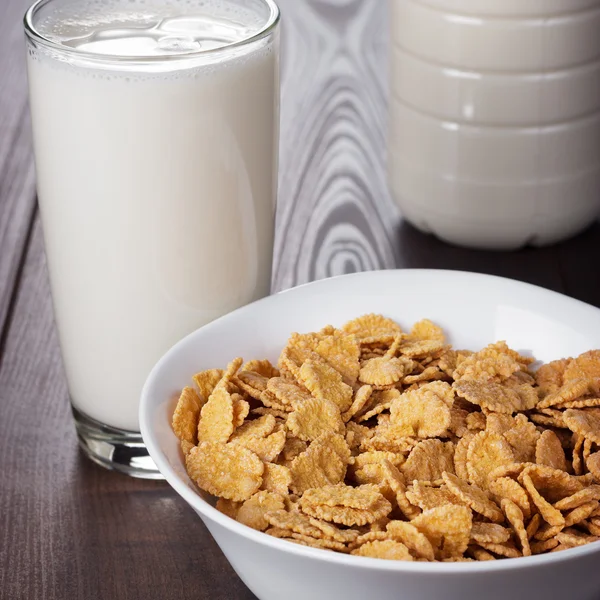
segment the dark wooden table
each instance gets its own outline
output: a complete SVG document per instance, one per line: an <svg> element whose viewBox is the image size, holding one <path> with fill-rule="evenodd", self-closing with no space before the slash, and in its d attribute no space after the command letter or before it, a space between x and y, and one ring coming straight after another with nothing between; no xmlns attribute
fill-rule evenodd
<svg viewBox="0 0 600 600"><path fill-rule="evenodd" d="M236 576L196 515L165 483L134 480L102 469L85 459L78 450L55 333L36 198L28 116L21 16L30 0L0 0L0 600L58 600L87 599L123 600L249 599L254 597ZM361 270L400 267L420 267L470 270L512 277L556 290L600 307L600 227L598 223L576 239L551 248L499 254L452 248L404 224L386 188L385 153L387 77L386 1L382 0L280 0L284 15L280 199L273 289L278 290L314 279Z"/></svg>

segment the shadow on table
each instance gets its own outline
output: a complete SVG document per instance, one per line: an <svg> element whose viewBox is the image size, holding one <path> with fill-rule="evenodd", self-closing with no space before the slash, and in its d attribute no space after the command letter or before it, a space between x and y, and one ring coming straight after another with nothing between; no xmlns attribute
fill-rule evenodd
<svg viewBox="0 0 600 600"><path fill-rule="evenodd" d="M512 278L531 283L567 294L600 307L600 223L596 222L583 233L572 239L557 245L541 248L529 248L508 252L483 251L456 247L441 241L435 237L421 232L404 220L396 227L397 268L423 268L461 270L491 274Z"/></svg>

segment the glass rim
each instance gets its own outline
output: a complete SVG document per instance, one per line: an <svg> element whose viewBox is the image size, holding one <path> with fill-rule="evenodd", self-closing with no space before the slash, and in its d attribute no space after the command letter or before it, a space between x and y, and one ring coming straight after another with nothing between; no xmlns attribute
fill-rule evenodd
<svg viewBox="0 0 600 600"><path fill-rule="evenodd" d="M122 56L96 53L67 46L53 40L39 32L33 22L37 11L56 0L36 0L26 11L23 20L24 30L28 39L45 47L70 56L83 58L95 62L109 62L127 64L177 62L211 56L227 52L250 45L267 37L277 29L281 16L279 7L274 0L260 0L269 10L269 16L264 25L255 33L238 41L214 48L177 54L153 56L141 55Z"/></svg>

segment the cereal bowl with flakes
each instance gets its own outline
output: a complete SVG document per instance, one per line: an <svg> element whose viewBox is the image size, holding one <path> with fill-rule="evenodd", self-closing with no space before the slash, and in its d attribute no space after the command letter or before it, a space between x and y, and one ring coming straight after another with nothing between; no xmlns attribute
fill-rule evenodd
<svg viewBox="0 0 600 600"><path fill-rule="evenodd" d="M305 285L248 305L192 333L169 351L153 369L143 390L140 411L141 432L153 459L169 483L199 515L242 580L260 600L383 600L558 599L596 600L600 595L600 366L600 309L531 285L496 277L448 271L403 270L354 274Z"/></svg>

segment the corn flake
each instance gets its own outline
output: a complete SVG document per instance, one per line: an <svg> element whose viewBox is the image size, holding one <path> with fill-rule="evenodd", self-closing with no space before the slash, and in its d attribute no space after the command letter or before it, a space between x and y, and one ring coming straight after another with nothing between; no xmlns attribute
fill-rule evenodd
<svg viewBox="0 0 600 600"><path fill-rule="evenodd" d="M600 444L600 412L592 412L593 409L584 410L568 409L563 414L564 421L568 428L575 433L579 434L597 444Z"/></svg>
<svg viewBox="0 0 600 600"><path fill-rule="evenodd" d="M262 475L264 471L264 465L257 455L242 446L215 442L202 442L192 449L186 458L186 467L189 475L199 486L211 494L235 501L245 501L258 491L262 483Z"/></svg>
<svg viewBox="0 0 600 600"><path fill-rule="evenodd" d="M498 506L491 500L486 492L475 485L471 485L466 481L460 479L451 473L443 472L443 478L449 492L457 498L463 504L492 521L496 523L502 523L504 520L504 516Z"/></svg>
<svg viewBox="0 0 600 600"><path fill-rule="evenodd" d="M283 497L279 494L267 491L259 491L243 503L237 512L236 519L239 522L258 531L263 531L267 529L269 524L265 518L265 514L270 511L283 510L284 506Z"/></svg>
<svg viewBox="0 0 600 600"><path fill-rule="evenodd" d="M202 400L201 404L204 404L208 399L216 386L221 380L223 377L224 371L220 369L212 369L200 372L193 376L193 379L198 387Z"/></svg>
<svg viewBox="0 0 600 600"><path fill-rule="evenodd" d="M467 453L467 469L469 476L469 481L474 484L483 489L487 489L489 476L492 471L500 466L511 464L514 462L514 454L511 446L502 436L484 431L475 435L470 444Z"/></svg>
<svg viewBox="0 0 600 600"><path fill-rule="evenodd" d="M567 471L568 467L566 457L559 438L552 430L545 430L540 436L536 444L535 459L536 463L560 470Z"/></svg>
<svg viewBox="0 0 600 600"><path fill-rule="evenodd" d="M352 403L352 388L342 381L342 375L328 365L322 362L309 361L304 362L299 373L301 382L312 394L316 398L322 400L329 400L336 404L340 412L344 412L348 410Z"/></svg>
<svg viewBox="0 0 600 600"><path fill-rule="evenodd" d="M446 505L441 507L430 509L413 519L411 523L422 533L426 536L432 545L438 559L450 558L463 555L468 546L472 524L472 515L470 509L464 506Z"/></svg>
<svg viewBox="0 0 600 600"><path fill-rule="evenodd" d="M507 542L511 536L511 532L506 528L498 524L482 522L473 522L470 535L470 543L494 543L501 544Z"/></svg>
<svg viewBox="0 0 600 600"><path fill-rule="evenodd" d="M343 433L345 429L338 406L329 400L312 398L299 405L296 410L291 413L287 421L287 426L292 435L306 441L314 440L326 433Z"/></svg>
<svg viewBox="0 0 600 600"><path fill-rule="evenodd" d="M434 383L430 383L416 390L406 392L392 402L390 412L395 435L399 437L413 436L420 438L438 437L447 435L452 422L451 409L445 398L437 393L438 386Z"/></svg>
<svg viewBox="0 0 600 600"><path fill-rule="evenodd" d="M394 384L401 380L405 374L407 367L412 368L412 361L397 358L378 357L367 360L360 369L359 380L363 383L379 387Z"/></svg>
<svg viewBox="0 0 600 600"><path fill-rule="evenodd" d="M193 388L189 387L185 387L180 396L172 418L172 427L175 434L182 442L187 442L195 446L197 442L197 430L201 407L201 398Z"/></svg>
<svg viewBox="0 0 600 600"><path fill-rule="evenodd" d="M454 465L453 461L454 453L454 444L451 442L443 442L437 439L431 439L420 442L413 448L401 469L407 481L419 480L422 481L433 481L441 479L444 471L454 473Z"/></svg>
<svg viewBox="0 0 600 600"><path fill-rule="evenodd" d="M292 479L290 469L286 466L270 463L265 463L264 467L263 480L261 489L283 495L284 496L288 494Z"/></svg>
<svg viewBox="0 0 600 600"><path fill-rule="evenodd" d="M294 458L290 465L292 480L290 488L294 493L303 494L306 490L339 483L343 481L346 471L346 466L334 450L320 444L312 443L308 449Z"/></svg>
<svg viewBox="0 0 600 600"><path fill-rule="evenodd" d="M198 426L198 442L227 442L234 430L234 423L233 400L231 395L225 388L218 385L214 390L210 396L207 403L203 406Z"/></svg>
<svg viewBox="0 0 600 600"><path fill-rule="evenodd" d="M352 551L351 554L359 556L392 560L399 560L410 561L414 560L407 547L400 542L392 540L378 540L364 543L357 549Z"/></svg>

